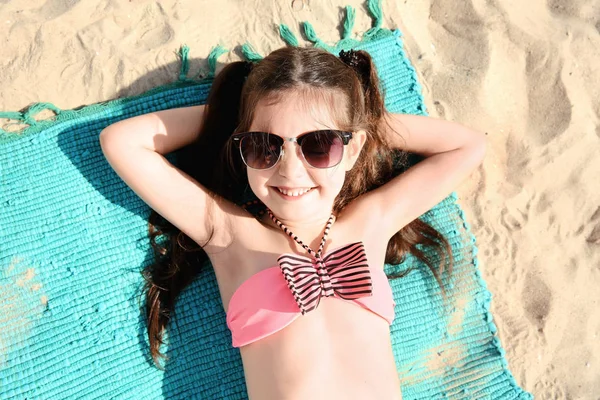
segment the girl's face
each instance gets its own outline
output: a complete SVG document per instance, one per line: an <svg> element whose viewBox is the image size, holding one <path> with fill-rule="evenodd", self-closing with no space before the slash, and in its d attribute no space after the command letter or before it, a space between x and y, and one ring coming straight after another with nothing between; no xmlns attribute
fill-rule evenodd
<svg viewBox="0 0 600 400"><path fill-rule="evenodd" d="M280 220L290 222L297 221L326 220L331 213L334 201L343 186L346 172L352 168L357 159L366 137L364 131L355 132L348 145L344 145L342 161L336 166L324 169L312 167L303 159L300 146L296 142L285 141L283 147L284 152L276 165L266 170L247 169L249 185L254 193ZM315 105L309 111L298 98L301 96L287 95L273 105L260 101L255 109L254 118L249 131L260 131L269 132L282 137L296 137L306 132L323 129L338 129L326 111L327 107ZM295 196L287 196L279 190L286 190L288 195L311 189L306 193Z"/></svg>

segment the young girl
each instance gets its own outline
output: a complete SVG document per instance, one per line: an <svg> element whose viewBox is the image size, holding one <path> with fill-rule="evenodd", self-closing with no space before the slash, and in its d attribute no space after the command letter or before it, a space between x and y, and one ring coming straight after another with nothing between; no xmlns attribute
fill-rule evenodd
<svg viewBox="0 0 600 400"><path fill-rule="evenodd" d="M123 120L104 129L100 136L101 147L112 168L150 207L164 218L172 236L170 246L160 249L162 258L147 269L147 317L152 356L156 363L164 329L170 318L176 296L199 274L199 264L207 255L214 269L233 342L240 349L249 399L401 399L400 382L396 372L389 327L395 317L392 291L383 268L385 263L398 264L409 251L427 264L440 284L439 274L452 267L451 247L443 236L417 218L445 198L482 163L485 152L485 135L455 123L419 116L391 114L385 110L375 66L366 51L342 51L339 56L316 48L287 47L276 50L258 63L234 62L224 67L214 80L206 105L165 110ZM420 243L447 252L451 267L447 268L445 254L438 269L414 246ZM394 166L410 152L426 158L399 175ZM255 208L238 206L244 188L256 195ZM163 155L179 149L178 168L169 163ZM201 246L201 254L193 254L185 247L186 238Z"/></svg>

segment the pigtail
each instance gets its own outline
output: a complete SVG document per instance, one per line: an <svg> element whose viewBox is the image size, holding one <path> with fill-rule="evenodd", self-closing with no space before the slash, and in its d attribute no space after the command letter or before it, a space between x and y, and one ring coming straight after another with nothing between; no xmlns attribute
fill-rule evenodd
<svg viewBox="0 0 600 400"><path fill-rule="evenodd" d="M380 83L374 62L368 52L361 50L354 50L346 51L342 50L339 54L339 58L354 72L360 85L355 85L352 96L356 99L353 103L359 105L364 126L369 134L369 139L363 149L355 167L364 173L352 175L352 179L347 179L335 204L337 208L342 209L354 198L380 186L392 178L394 169L393 152L383 136L378 134L385 110L384 102L380 88Z"/></svg>
<svg viewBox="0 0 600 400"><path fill-rule="evenodd" d="M452 247L445 237L432 226L418 218L397 232L390 240L386 252L386 263L395 264L403 263L407 254L411 253L429 267L441 289L442 295L446 299L446 291L440 276L446 271L451 275L453 268ZM370 143L364 147L364 157L357 162L358 168L364 171L360 179L353 178L350 183L342 188L342 193L346 195L352 192L353 197L380 186L395 176L397 166L403 173L409 166L409 153L401 151L392 151L384 135L377 134L370 137ZM354 50L346 51L342 50L339 55L340 59L356 73L361 84L367 124L370 132L382 131L386 113L383 92L380 88L380 83L376 69L371 57L368 53L362 50ZM437 270L432 260L425 255L419 246L426 246L434 249L440 261ZM408 274L410 270L388 276L389 279L400 278ZM378 160L368 162L364 160Z"/></svg>
<svg viewBox="0 0 600 400"><path fill-rule="evenodd" d="M362 50L355 51L355 50L346 51L342 50L339 54L340 59L356 73L361 85L363 92L365 108L373 113L371 115L377 122L382 116L384 108L383 95L375 65L372 60L371 56L366 51Z"/></svg>
<svg viewBox="0 0 600 400"><path fill-rule="evenodd" d="M163 342L163 333L173 314L178 296L202 271L202 267L209 259L203 248L153 209L149 219L149 236L155 259L154 263L147 266L142 273L145 280L144 293L150 353L157 367L162 369L158 362L159 358L168 359L159 349ZM176 154L178 167L210 190L215 194L231 200L234 195L235 185L231 183L227 168L219 167L227 149L228 139L238 124L241 92L245 81L252 68L247 62L235 62L225 66L215 79L211 88L204 111L204 123L198 138L195 142L177 151ZM211 213L207 212L206 221L197 221L211 227ZM204 246L211 240L214 233L212 229ZM160 242L160 238L167 239Z"/></svg>

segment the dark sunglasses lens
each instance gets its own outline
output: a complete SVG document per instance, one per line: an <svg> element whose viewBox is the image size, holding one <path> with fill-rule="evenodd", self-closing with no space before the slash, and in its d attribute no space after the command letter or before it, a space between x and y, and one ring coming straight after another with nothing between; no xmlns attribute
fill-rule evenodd
<svg viewBox="0 0 600 400"><path fill-rule="evenodd" d="M259 169L264 169L272 167L278 160L280 153L281 145L275 136L264 133L254 133L244 137L241 141L240 145L242 156L245 162L250 168Z"/></svg>
<svg viewBox="0 0 600 400"><path fill-rule="evenodd" d="M341 137L334 131L325 130L323 131L314 132L305 136L302 142L302 152L307 162L312 166L318 168L327 168L335 166L342 160L343 152L343 142Z"/></svg>

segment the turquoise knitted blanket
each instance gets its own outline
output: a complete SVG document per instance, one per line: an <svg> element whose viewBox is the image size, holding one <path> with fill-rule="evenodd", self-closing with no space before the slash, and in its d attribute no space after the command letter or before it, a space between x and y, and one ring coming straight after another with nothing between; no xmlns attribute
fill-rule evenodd
<svg viewBox="0 0 600 400"><path fill-rule="evenodd" d="M186 46L181 48L181 69L178 81L137 96L91 105L75 110L61 110L49 103L37 103L24 112L2 112L0 117L29 127L15 134L7 123L0 135L0 399L245 399L246 389L239 350L232 347L214 274L211 268L182 293L162 351L170 358L165 371L155 368L150 358L141 306L143 278L139 272L154 259L147 234L147 219L151 210L117 176L103 157L98 140L99 131L111 123L133 116L169 108L204 104L211 86L217 58L227 50L219 46L209 54L210 76L201 80L189 79ZM404 399L528 399L533 396L522 390L511 375L489 311L491 296L479 272L475 240L454 193L421 217L445 235L452 245L456 262L453 277L444 281L448 288L449 303L444 305L436 282L426 266L411 256L400 266L385 265L387 273L414 267L406 277L391 281L396 305L396 319L390 328L396 364ZM319 39L309 23L303 23L305 37L317 46L337 54L342 49L364 49L372 55L381 78L387 109L399 113L427 115L416 74L403 49L401 31L381 28L382 14L377 0L367 4L375 24L359 41L351 38L355 11L348 6L342 41L330 46ZM281 25L280 34L288 45L299 45L288 26ZM47 108L57 113L53 120L37 121L35 115ZM245 44L242 51L249 60L262 58ZM177 166L175 153L166 157Z"/></svg>

